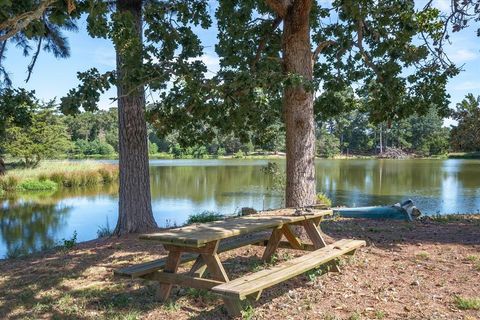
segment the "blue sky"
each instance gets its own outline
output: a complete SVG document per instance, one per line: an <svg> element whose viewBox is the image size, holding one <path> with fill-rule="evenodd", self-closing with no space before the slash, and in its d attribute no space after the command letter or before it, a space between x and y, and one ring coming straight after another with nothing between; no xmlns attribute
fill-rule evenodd
<svg viewBox="0 0 480 320"><path fill-rule="evenodd" d="M42 53L39 57L33 74L29 82L25 84L26 72L30 59L23 56L20 50L10 47L6 56L5 65L11 76L15 87L22 87L35 90L39 98L47 100L57 97L57 100L78 84L76 73L94 67L102 72L114 69L115 65L115 55L112 44L108 40L100 39L93 39L85 32L86 24L83 20L79 25L79 33L66 33L70 41L71 47L71 57L67 59L56 59L48 53ZM452 44L447 46L446 50L450 58L458 65L463 65L464 71L459 75L450 81L447 88L451 96L451 106L462 100L467 93L472 93L480 96L480 83L479 79L480 67L480 38L476 36L476 30L470 28L454 34L451 38ZM218 58L214 52L214 46L217 40L215 25L208 30L199 31L199 35L205 48L205 53L201 58L212 73L218 70ZM100 108L108 108L117 105L109 100L116 95L115 89L112 89L102 96L100 103ZM449 9L450 0L437 0L435 5L446 13ZM420 8L425 1L418 1L417 4ZM447 120L444 124L448 125L452 122ZM214 7L210 11L213 17Z"/></svg>

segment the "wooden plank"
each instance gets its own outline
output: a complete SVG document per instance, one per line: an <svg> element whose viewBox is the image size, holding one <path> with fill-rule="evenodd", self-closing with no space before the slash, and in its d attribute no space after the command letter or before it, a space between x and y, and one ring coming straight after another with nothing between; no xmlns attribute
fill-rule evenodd
<svg viewBox="0 0 480 320"><path fill-rule="evenodd" d="M302 243L302 247L301 249L297 249L293 248L290 242L286 241L280 241L278 245L278 248L293 249L297 250L312 251L316 250L316 249L313 245L313 244L306 243ZM264 240L263 242L254 243L251 245L260 246L267 246L268 242L268 240Z"/></svg>
<svg viewBox="0 0 480 320"><path fill-rule="evenodd" d="M284 215L272 215L271 213L239 217L208 223L192 225L180 228L166 230L150 234L144 234L139 236L140 239L147 240L152 240L167 244L172 244L191 247L200 247L209 242L223 239L244 234L252 233L277 227L287 224L309 220L332 214L332 210L312 210L312 215L305 215L297 216L293 215L296 209L285 209L275 211L275 213L282 212Z"/></svg>
<svg viewBox="0 0 480 320"><path fill-rule="evenodd" d="M301 242L297 237L292 231L289 225L286 224L282 226L282 231L288 241L293 249L303 249L303 246Z"/></svg>
<svg viewBox="0 0 480 320"><path fill-rule="evenodd" d="M224 284L212 288L213 291L223 296L227 296L232 298L243 299L247 296L267 288L310 270L335 259L346 253L365 245L365 241L359 240L350 240L344 239L317 250L309 253L305 255L285 262L270 269L263 270L234 280Z"/></svg>
<svg viewBox="0 0 480 320"><path fill-rule="evenodd" d="M137 264L120 269L114 270L114 275L117 276L136 278L142 277L142 276L155 271L163 269L166 259L162 258L151 261L143 263ZM266 240L264 234L256 234L247 238L235 239L231 241L221 243L217 251L218 253L229 251L238 248L257 243L258 242L262 242ZM190 254L188 253L181 256L181 264L187 263L195 260L198 256L197 254Z"/></svg>
<svg viewBox="0 0 480 320"><path fill-rule="evenodd" d="M278 228L273 230L263 254L262 259L264 261L269 261L277 249L283 234L282 228Z"/></svg>
<svg viewBox="0 0 480 320"><path fill-rule="evenodd" d="M224 283L223 281L219 281L210 279L198 278L176 273L168 273L160 271L156 271L156 272L143 276L144 279L149 280L158 281L164 283L168 283L173 285L177 285L194 288L201 289L210 289L214 287Z"/></svg>
<svg viewBox="0 0 480 320"><path fill-rule="evenodd" d="M167 257L164 269L164 272L170 273L174 273L177 271L180 261L181 252L175 251L170 251ZM172 284L167 282L160 282L156 292L156 299L163 302L167 300L170 294L172 288Z"/></svg>
<svg viewBox="0 0 480 320"><path fill-rule="evenodd" d="M189 275L192 276L196 277L201 278L205 272L207 267L201 255L199 255L195 261L189 272Z"/></svg>
<svg viewBox="0 0 480 320"><path fill-rule="evenodd" d="M308 236L312 242L316 249L322 248L326 246L326 243L321 234L314 221L310 220L305 220L303 223L303 227L304 227Z"/></svg>

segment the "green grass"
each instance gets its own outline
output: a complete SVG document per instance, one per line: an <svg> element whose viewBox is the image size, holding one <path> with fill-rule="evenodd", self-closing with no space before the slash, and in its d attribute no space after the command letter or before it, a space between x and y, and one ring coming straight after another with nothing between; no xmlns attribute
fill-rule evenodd
<svg viewBox="0 0 480 320"><path fill-rule="evenodd" d="M68 161L45 161L35 168L17 168L8 170L6 175L0 178L0 188L2 194L9 192L24 191L36 191L55 190L61 187L78 187L112 183L118 179L118 168L116 165L104 164L92 161L80 161L76 162Z"/></svg>
<svg viewBox="0 0 480 320"><path fill-rule="evenodd" d="M480 310L480 298L476 297L477 298L468 298L457 296L456 296L454 300L454 302L457 308L463 310Z"/></svg>
<svg viewBox="0 0 480 320"><path fill-rule="evenodd" d="M203 212L196 214L190 215L185 224L203 223L215 221L220 220L224 220L225 216L217 212L211 211L203 211Z"/></svg>
<svg viewBox="0 0 480 320"><path fill-rule="evenodd" d="M47 179L48 180L36 180L28 179L19 183L18 187L17 185L17 190L26 191L43 191L56 190L58 187L57 183Z"/></svg>

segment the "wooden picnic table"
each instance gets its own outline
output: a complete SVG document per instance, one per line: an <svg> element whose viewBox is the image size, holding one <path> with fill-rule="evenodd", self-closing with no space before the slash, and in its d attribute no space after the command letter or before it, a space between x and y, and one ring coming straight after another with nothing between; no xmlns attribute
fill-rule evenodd
<svg viewBox="0 0 480 320"><path fill-rule="evenodd" d="M158 281L157 300L166 301L169 296L173 285L180 285L193 288L210 289L221 295L230 314L237 315L241 312L240 300L254 293L259 296L263 289L290 278L324 263L330 262L341 255L351 253L365 242L352 240L341 242L328 246L322 236L319 225L322 219L326 216L332 215L332 210L312 209L308 208L300 211L296 209L284 209L268 211L253 215L232 218L208 223L196 224L179 228L164 230L153 233L140 235L139 239L159 242L163 244L168 253L167 258L160 263L155 261L125 268L116 272L120 275L138 276L146 279ZM268 261L276 251L278 247L282 247L300 250L317 251L316 256L307 256L302 260L297 261L294 259L287 264L272 269L272 273L263 274L261 283L257 278L249 279L245 277L231 281L217 253L249 244L257 244L266 246L261 260ZM268 241L264 236L240 241L236 244L222 247L220 242L242 235L246 236L268 230L272 230ZM312 244L304 243L297 237L292 229L294 225L303 227ZM187 275L176 273L181 262L196 260ZM205 278L203 273L208 270L210 279ZM338 266L334 264L334 270L339 271ZM283 235L287 241L282 241ZM163 267L163 272L157 270ZM317 250L324 248L322 252Z"/></svg>

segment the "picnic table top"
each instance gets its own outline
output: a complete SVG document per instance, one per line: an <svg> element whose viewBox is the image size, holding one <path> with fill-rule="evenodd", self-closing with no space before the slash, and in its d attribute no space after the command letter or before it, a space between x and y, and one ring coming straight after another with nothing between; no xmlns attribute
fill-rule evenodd
<svg viewBox="0 0 480 320"><path fill-rule="evenodd" d="M157 241L164 244L168 244L192 247L201 247L210 242L224 239L236 236L270 229L284 225L311 219L315 219L332 214L332 210L309 209L312 211L304 215L294 215L296 209L278 209L280 210L264 211L258 214L238 217L208 223L196 224L174 229L170 229L148 234L143 234L139 236L140 239Z"/></svg>

